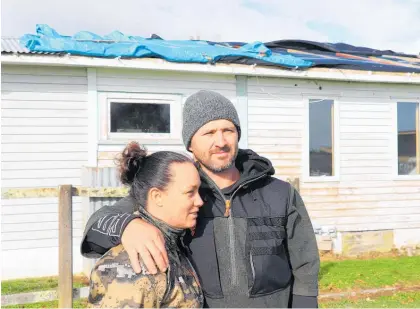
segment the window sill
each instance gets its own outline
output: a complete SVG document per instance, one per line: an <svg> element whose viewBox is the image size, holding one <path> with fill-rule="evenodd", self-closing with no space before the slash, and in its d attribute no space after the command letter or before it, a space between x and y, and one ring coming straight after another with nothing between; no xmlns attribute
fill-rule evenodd
<svg viewBox="0 0 420 309"><path fill-rule="evenodd" d="M302 182L314 183L315 182L339 182L339 176L325 176L313 177L307 176L302 178Z"/></svg>
<svg viewBox="0 0 420 309"><path fill-rule="evenodd" d="M401 181L414 180L420 181L420 174L416 175L398 175L393 177L393 180L397 181Z"/></svg>
<svg viewBox="0 0 420 309"><path fill-rule="evenodd" d="M126 138L114 138L107 140L100 140L98 141L98 145L124 145L131 141L137 141L142 144L157 145L183 145L183 141L180 139L168 139L146 138L138 138L128 137Z"/></svg>

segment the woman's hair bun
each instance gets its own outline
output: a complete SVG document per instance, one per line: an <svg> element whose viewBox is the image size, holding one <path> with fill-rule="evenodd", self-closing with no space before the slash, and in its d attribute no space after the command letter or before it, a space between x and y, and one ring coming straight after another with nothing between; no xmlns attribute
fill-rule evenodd
<svg viewBox="0 0 420 309"><path fill-rule="evenodd" d="M133 183L134 179L139 171L144 165L147 157L147 151L145 147L141 147L138 142L133 141L128 144L122 152L120 157L118 160L120 179L123 184L129 185Z"/></svg>

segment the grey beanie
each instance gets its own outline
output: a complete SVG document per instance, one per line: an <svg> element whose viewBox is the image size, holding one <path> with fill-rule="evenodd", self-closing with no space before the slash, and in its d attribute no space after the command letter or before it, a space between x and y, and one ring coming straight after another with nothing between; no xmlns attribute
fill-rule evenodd
<svg viewBox="0 0 420 309"><path fill-rule="evenodd" d="M229 120L236 126L238 133L238 139L240 139L241 131L239 118L235 107L231 101L217 92L205 90L200 91L195 93L188 97L183 108L183 125L182 134L185 147L189 150L192 137L202 126L211 121L223 119Z"/></svg>

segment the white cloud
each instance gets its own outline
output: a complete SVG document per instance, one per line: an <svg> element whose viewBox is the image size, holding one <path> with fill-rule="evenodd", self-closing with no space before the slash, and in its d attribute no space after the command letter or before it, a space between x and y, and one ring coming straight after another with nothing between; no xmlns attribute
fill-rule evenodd
<svg viewBox="0 0 420 309"><path fill-rule="evenodd" d="M340 40L346 43L381 49L389 49L419 54L420 50L420 0L355 0L351 1L325 0L314 1L310 0L295 1L277 0L219 0L207 1L185 0L180 1L166 0L153 1L133 0L108 1L100 0L76 0L68 1L46 0L2 0L2 35L13 35L18 36L25 33L34 33L36 23L48 24L62 34L70 35L81 30L87 30L100 34L106 34L114 30L119 30L126 34L145 36L155 33L166 39L187 39L191 36L199 35L201 39L232 41L266 41L282 39L304 39L318 41ZM311 27L314 23L326 25L323 29Z"/></svg>

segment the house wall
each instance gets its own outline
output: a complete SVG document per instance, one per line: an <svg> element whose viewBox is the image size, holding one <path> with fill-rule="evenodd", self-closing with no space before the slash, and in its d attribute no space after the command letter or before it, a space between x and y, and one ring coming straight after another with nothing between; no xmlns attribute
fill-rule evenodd
<svg viewBox="0 0 420 309"><path fill-rule="evenodd" d="M395 102L400 101L419 101L420 91L416 86L391 84L355 83L245 77L184 73L155 72L134 70L15 66L2 65L2 188L54 187L63 184L81 185L81 168L92 163L87 159L93 157L97 167L113 166L115 155L125 147L126 141L107 140L100 136L104 115L99 113L102 94L118 92L136 94L179 94L182 104L189 95L201 89L216 90L231 99L238 107L241 119L243 134L240 146L250 148L271 160L276 170L276 177L283 179L299 177L301 192L315 226L338 229L339 234L335 241L335 249L342 250L342 239L348 239L344 232L386 230L393 230L393 243L399 246L420 241L415 235L420 235L420 178L403 179L395 176L396 152ZM58 273L58 223L57 198L2 200L2 274L4 279L9 278L54 275ZM339 175L335 181L304 178L307 163L305 159L307 101L312 98L332 98L337 103L339 152L336 158L339 162ZM74 198L74 273L82 271L82 259L78 252L86 217L82 215L81 199ZM158 143L152 139L139 141L151 151L164 150L185 151L181 139Z"/></svg>
<svg viewBox="0 0 420 309"><path fill-rule="evenodd" d="M2 65L1 104L1 181L2 189L13 188L54 187L63 184L80 185L81 167L86 164L88 147L87 136L88 115L87 110L87 83L86 70L81 68L40 67ZM58 198L32 198L28 199L2 199L1 229L2 247L2 279L54 275L58 274ZM82 230L82 215L80 198L74 198L73 209L74 228L73 232L74 252L78 253ZM82 258L76 253L73 260L75 273L82 271Z"/></svg>
<svg viewBox="0 0 420 309"><path fill-rule="evenodd" d="M396 101L420 102L420 88L415 85L408 85L315 81L266 78L248 78L249 131L249 147L272 160L278 177L284 179L292 176L301 178L300 188L311 217L316 225L327 228L335 228L339 231L355 231L396 230L394 244L400 246L420 242L420 235L413 239L413 230L420 234L420 176L408 178L396 176L397 151L396 136ZM306 103L310 98L332 98L338 105L339 121L338 125L339 143L338 159L339 163L339 175L337 181L324 181L320 179L308 179L303 176L308 165L301 153L307 151L304 146L307 135L307 127L305 123ZM341 244L337 244L337 249L341 249ZM403 229L411 232L401 233Z"/></svg>

